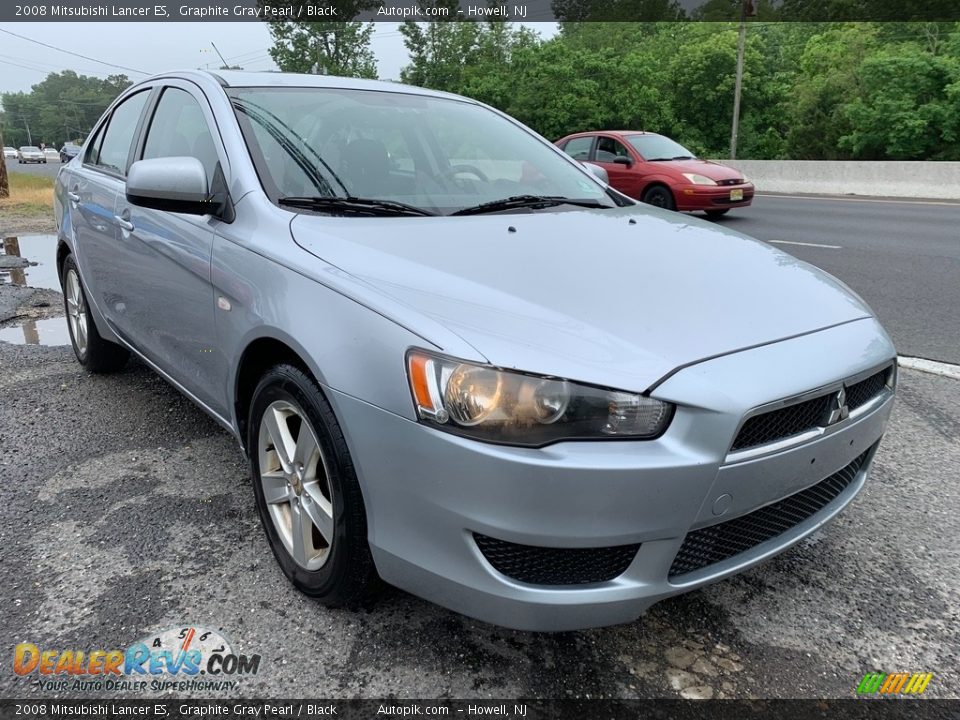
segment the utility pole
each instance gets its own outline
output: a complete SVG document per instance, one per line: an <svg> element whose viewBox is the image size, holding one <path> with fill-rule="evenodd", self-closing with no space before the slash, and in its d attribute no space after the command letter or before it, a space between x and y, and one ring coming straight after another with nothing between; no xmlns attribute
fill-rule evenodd
<svg viewBox="0 0 960 720"><path fill-rule="evenodd" d="M28 145L32 146L32 137L26 115L20 113L20 119L22 119L25 125L28 136Z"/></svg>
<svg viewBox="0 0 960 720"><path fill-rule="evenodd" d="M730 160L736 159L739 125L740 108L746 32L746 19L748 15L752 16L756 14L756 10L752 0L741 0L737 57L734 104L730 146Z"/></svg>
<svg viewBox="0 0 960 720"><path fill-rule="evenodd" d="M0 198L4 198L9 197L9 183L5 157L0 151ZM3 148L3 140L2 127L0 127L0 148Z"/></svg>
<svg viewBox="0 0 960 720"><path fill-rule="evenodd" d="M216 52L220 58L222 62L222 69L229 69L229 65L213 42L211 40L211 45Z"/></svg>

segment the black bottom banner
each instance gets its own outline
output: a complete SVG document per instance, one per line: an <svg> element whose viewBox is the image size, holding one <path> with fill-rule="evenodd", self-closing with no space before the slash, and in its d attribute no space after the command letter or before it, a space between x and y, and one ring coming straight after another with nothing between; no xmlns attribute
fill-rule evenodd
<svg viewBox="0 0 960 720"><path fill-rule="evenodd" d="M865 718L926 720L936 718L960 718L960 700L891 699L809 700L722 700L700 701L660 700L332 700L178 700L169 698L157 700L0 700L0 720L19 718L262 718L342 718L375 720L381 718L502 718L508 720L613 720L643 718L673 720L728 718L735 720L785 720L815 718L853 720Z"/></svg>

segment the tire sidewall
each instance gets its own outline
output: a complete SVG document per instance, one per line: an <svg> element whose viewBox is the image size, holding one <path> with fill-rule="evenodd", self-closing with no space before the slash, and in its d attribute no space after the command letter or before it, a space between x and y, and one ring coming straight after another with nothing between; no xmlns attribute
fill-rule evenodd
<svg viewBox="0 0 960 720"><path fill-rule="evenodd" d="M343 462L332 441L329 423L334 421L332 412L318 389L297 370L288 366L279 366L269 371L261 380L254 392L251 404L248 438L248 450L253 486L257 508L266 536L276 559L285 575L303 592L312 596L325 596L336 590L348 569L350 544L348 535L353 529L349 525L345 508L345 496ZM310 571L297 564L284 545L264 498L259 465L259 434L264 412L269 405L279 399L293 404L311 425L327 464L334 522L334 538L327 561L318 570Z"/></svg>

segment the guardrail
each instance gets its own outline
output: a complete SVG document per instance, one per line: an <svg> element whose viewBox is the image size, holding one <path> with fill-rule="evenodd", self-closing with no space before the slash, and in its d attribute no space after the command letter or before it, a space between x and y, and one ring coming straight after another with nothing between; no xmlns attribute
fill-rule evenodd
<svg viewBox="0 0 960 720"><path fill-rule="evenodd" d="M960 200L960 162L910 161L787 161L765 160L717 160L741 170L756 186L759 192L828 194L947 199Z"/></svg>

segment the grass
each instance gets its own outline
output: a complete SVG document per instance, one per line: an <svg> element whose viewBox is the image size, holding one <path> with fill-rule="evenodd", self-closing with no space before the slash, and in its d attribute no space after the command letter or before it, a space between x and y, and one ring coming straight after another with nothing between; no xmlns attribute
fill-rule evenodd
<svg viewBox="0 0 960 720"><path fill-rule="evenodd" d="M8 172L10 194L9 198L0 198L0 212L25 217L51 217L53 210L53 195L54 179L45 176L28 174L16 172Z"/></svg>

